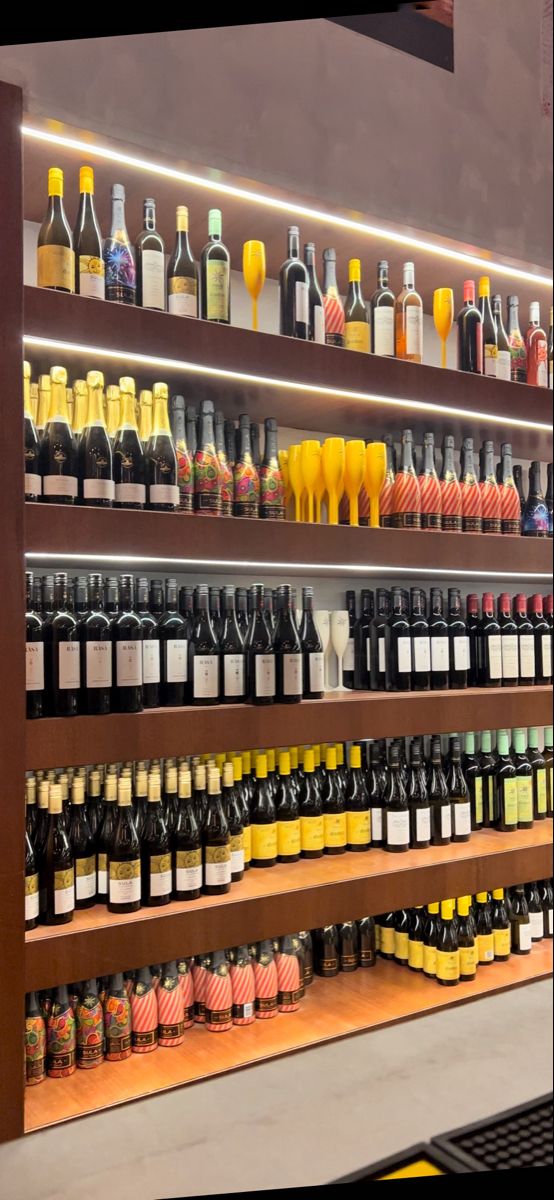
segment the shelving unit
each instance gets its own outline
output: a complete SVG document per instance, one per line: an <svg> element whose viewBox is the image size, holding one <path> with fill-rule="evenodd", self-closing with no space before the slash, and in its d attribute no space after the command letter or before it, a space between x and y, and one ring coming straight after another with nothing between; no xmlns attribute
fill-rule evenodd
<svg viewBox="0 0 554 1200"><path fill-rule="evenodd" d="M264 523L145 512L107 512L24 504L21 393L21 340L36 372L59 361L80 374L97 365L110 374L132 373L141 385L162 378L193 400L212 393L229 415L248 408L254 418L272 412L284 426L374 437L409 424L418 436L430 426L440 435L510 438L517 458L551 457L550 394L536 389L313 345L280 337L22 287L22 219L40 219L51 145L22 136L22 93L0 82L0 144L6 193L4 250L0 260L0 294L3 300L0 383L5 401L1 428L4 502L0 508L2 614L0 649L8 700L0 727L0 799L3 835L0 912L5 987L0 994L0 1088L0 1142L38 1127L271 1057L542 978L552 970L549 946L480 974L475 984L449 992L380 962L377 970L314 985L300 1014L213 1039L193 1029L180 1050L86 1072L24 1092L20 1034L25 990L280 932L485 887L504 885L550 873L551 821L511 835L482 831L465 844L394 857L378 851L250 873L227 896L115 918L98 906L60 929L41 928L24 937L23 778L25 770L126 759L290 743L542 724L550 718L550 689L537 687L436 693L332 695L323 701L261 710L243 706L154 710L135 715L26 722L24 711L24 561L44 562L155 564L195 570L289 572L336 577L408 576L517 581L517 590L538 590L550 574L551 544L518 539L286 524L267 529ZM230 196L224 203L226 238L236 263L245 235L265 238L270 276L282 254L283 213ZM97 170L98 196L106 196L115 171L133 204L143 195L144 175L132 165L116 167L89 150L86 154ZM343 262L359 248L356 230L305 218L302 234L336 246ZM182 198L183 184L160 176L155 185L162 233ZM419 282L428 311L436 275L436 254L423 253ZM58 164L76 173L82 151L65 147L55 151ZM448 281L458 288L469 266L448 259ZM221 203L214 176L214 191L204 188L198 210ZM518 283L522 303L534 284ZM199 224L191 230L195 247L202 244ZM389 254L392 267L405 251L397 248Z"/></svg>

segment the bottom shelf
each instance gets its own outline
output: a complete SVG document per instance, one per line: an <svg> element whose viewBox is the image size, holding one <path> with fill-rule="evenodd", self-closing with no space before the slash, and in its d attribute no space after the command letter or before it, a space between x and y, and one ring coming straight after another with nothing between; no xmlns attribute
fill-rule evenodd
<svg viewBox="0 0 554 1200"><path fill-rule="evenodd" d="M280 1014L276 1019L260 1021L217 1035L197 1026L187 1031L182 1046L171 1049L159 1048L150 1055L133 1055L122 1063L106 1063L92 1070L78 1070L67 1079L47 1079L37 1087L25 1089L25 1132L31 1131L194 1082L327 1042L389 1025L543 979L552 974L552 940L533 947L530 956L512 956L507 964L492 964L490 970L480 967L475 981L447 989L400 966L379 959L376 967L326 980L315 978L296 1014Z"/></svg>

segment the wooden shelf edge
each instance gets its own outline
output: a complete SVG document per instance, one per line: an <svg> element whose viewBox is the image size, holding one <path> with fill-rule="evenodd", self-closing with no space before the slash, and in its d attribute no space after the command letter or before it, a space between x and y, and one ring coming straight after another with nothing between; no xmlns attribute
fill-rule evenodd
<svg viewBox="0 0 554 1200"><path fill-rule="evenodd" d="M298 1012L242 1028L235 1028L217 1038L198 1026L186 1032L182 1046L170 1050L158 1049L151 1056L134 1055L122 1063L105 1063L92 1071L78 1071L63 1081L46 1079L40 1086L26 1090L25 1132L30 1132L125 1103L204 1080L347 1037L380 1029L548 978L552 975L552 943L541 943L526 958L513 956L508 963L479 969L475 982L447 990L396 965L379 960L376 968L327 980L315 979Z"/></svg>

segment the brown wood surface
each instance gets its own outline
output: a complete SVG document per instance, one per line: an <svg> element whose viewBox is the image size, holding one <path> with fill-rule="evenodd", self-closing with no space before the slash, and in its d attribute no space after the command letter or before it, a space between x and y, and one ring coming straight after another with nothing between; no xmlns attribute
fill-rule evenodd
<svg viewBox="0 0 554 1200"><path fill-rule="evenodd" d="M301 429L376 438L407 425L414 429L417 439L431 427L439 443L444 433L452 433L458 440L470 434L478 445L484 437L511 441L516 457L550 458L551 434L525 425L509 426L508 418L551 424L551 394L546 390L379 356L355 354L345 350L198 320L184 320L169 314L25 287L25 334L81 345L82 352L31 346L27 350L35 375L59 362L73 374L83 375L94 366L104 370L108 382L126 373L135 376L142 387L162 378L194 404L205 394L211 394L230 417L246 410L258 421L271 414L283 425ZM127 360L128 352L172 359L174 365L144 367ZM245 379L213 378L200 372L205 367L245 373ZM88 346L116 351L115 360L96 357ZM302 385L302 390L290 390L278 385L290 380ZM331 389L327 396L312 390L317 386ZM406 403L387 405L378 397ZM275 383L255 381L252 376L261 376ZM339 395L332 389L343 389L351 395ZM426 407L433 404L442 406L446 411ZM461 409L463 414L449 412L450 407ZM198 370L191 370L182 364L194 364ZM423 407L410 408L411 401Z"/></svg>
<svg viewBox="0 0 554 1200"><path fill-rule="evenodd" d="M427 570L461 572L461 576L490 578L492 570L508 577L511 572L524 573L530 580L535 577L549 578L552 570L552 541L543 539L359 527L319 525L290 522L268 522L224 517L216 520L187 514L46 505L28 502L25 507L25 550L38 559L46 553L58 555L61 562L68 551L87 560L123 554L139 562L154 560L157 567L181 562L203 570L226 562L228 571L246 570L245 561L273 574L300 572L313 576L334 573L338 567L364 577L390 574L390 568L424 576Z"/></svg>
<svg viewBox="0 0 554 1200"><path fill-rule="evenodd" d="M164 1091L372 1029L377 1029L544 979L552 974L552 941L536 944L529 956L514 956L506 963L495 963L486 968L480 967L475 981L447 989L401 966L379 960L376 967L326 980L315 978L298 1011L214 1035L198 1025L187 1031L181 1047L159 1048L150 1055L133 1055L123 1062L107 1062L92 1070L78 1070L66 1080L49 1079L26 1091L25 1128L27 1132Z"/></svg>
<svg viewBox="0 0 554 1200"><path fill-rule="evenodd" d="M235 705L149 709L137 714L112 714L108 716L79 716L72 718L47 718L26 722L26 766L28 770L64 766L170 756L327 741L390 737L548 724L551 710L551 688L543 686L407 693L359 692L330 694L322 700L304 700L300 704L267 706Z"/></svg>
<svg viewBox="0 0 554 1200"><path fill-rule="evenodd" d="M21 1064L21 1038L17 1032L23 1022L24 962L24 822L23 788L25 724L23 526L24 479L23 474L22 339L22 270L23 266L20 127L22 112L22 95L19 89L0 82L0 144L2 151L2 251L0 255L0 395L3 399L0 426L0 460L2 464L2 497L0 503L0 592L1 596L0 653L3 704L0 722L0 824L2 831L0 871L0 933L4 984L0 990L0 1092L0 1141L18 1136L23 1130L23 1086Z"/></svg>
<svg viewBox="0 0 554 1200"><path fill-rule="evenodd" d="M294 928L310 928L452 896L510 886L523 880L549 877L552 872L552 822L537 822L533 829L504 834L489 829L473 833L469 842L399 854L378 850L283 864L264 870L251 868L226 896L206 897L187 903L174 902L163 908L144 908L133 914L113 915L102 904L75 914L74 921L58 928L42 926L26 935L26 991L53 986L62 980L81 979L202 952L209 948L247 943L270 935L279 937Z"/></svg>

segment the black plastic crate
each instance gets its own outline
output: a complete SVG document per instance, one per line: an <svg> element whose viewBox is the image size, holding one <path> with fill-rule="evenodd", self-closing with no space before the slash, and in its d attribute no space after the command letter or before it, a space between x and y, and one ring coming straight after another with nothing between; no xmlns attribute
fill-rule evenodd
<svg viewBox="0 0 554 1200"><path fill-rule="evenodd" d="M394 1155L333 1181L333 1185L367 1182L393 1178L416 1178L465 1173L472 1169L440 1147L425 1143L421 1143L412 1146L401 1153Z"/></svg>
<svg viewBox="0 0 554 1200"><path fill-rule="evenodd" d="M500 1170L519 1168L551 1167L553 1162L553 1096L552 1092L537 1099L471 1125L457 1129L432 1140L432 1147L456 1158L470 1171Z"/></svg>

